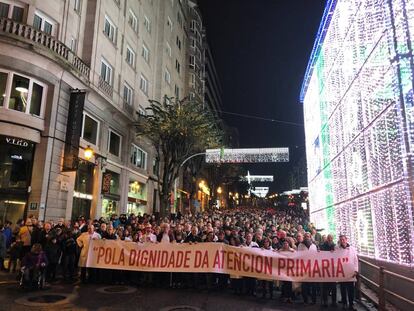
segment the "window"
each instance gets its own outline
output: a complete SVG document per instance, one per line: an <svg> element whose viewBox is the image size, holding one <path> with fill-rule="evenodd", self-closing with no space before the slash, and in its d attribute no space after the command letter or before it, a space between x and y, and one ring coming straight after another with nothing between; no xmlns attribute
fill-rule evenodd
<svg viewBox="0 0 414 311"><path fill-rule="evenodd" d="M193 48L197 47L196 46L196 40L193 38L191 38L190 41L190 46Z"/></svg>
<svg viewBox="0 0 414 311"><path fill-rule="evenodd" d="M175 87L175 88L174 92L177 99L179 98L179 88L176 84Z"/></svg>
<svg viewBox="0 0 414 311"><path fill-rule="evenodd" d="M9 18L17 22L23 22L24 8L13 3L8 3L0 2L0 18Z"/></svg>
<svg viewBox="0 0 414 311"><path fill-rule="evenodd" d="M140 105L139 104L138 110L138 114L142 116L145 116L147 114L145 109Z"/></svg>
<svg viewBox="0 0 414 311"><path fill-rule="evenodd" d="M46 96L46 86L43 84L31 78L16 73L4 71L0 71L0 92L2 96L0 98L0 106L4 106L9 109L40 117L42 114L42 110Z"/></svg>
<svg viewBox="0 0 414 311"><path fill-rule="evenodd" d="M80 13L81 9L81 0L74 0L74 10L79 13Z"/></svg>
<svg viewBox="0 0 414 311"><path fill-rule="evenodd" d="M182 28L183 24L183 23L181 15L179 11L177 13L177 21L178 23Z"/></svg>
<svg viewBox="0 0 414 311"><path fill-rule="evenodd" d="M195 93L191 92L189 92L189 99L191 100L195 99Z"/></svg>
<svg viewBox="0 0 414 311"><path fill-rule="evenodd" d="M153 173L154 175L158 175L159 173L159 162L158 160L154 158L153 161Z"/></svg>
<svg viewBox="0 0 414 311"><path fill-rule="evenodd" d="M195 69L195 57L194 55L190 55L189 66L191 69Z"/></svg>
<svg viewBox="0 0 414 311"><path fill-rule="evenodd" d="M120 155L121 143L121 136L117 134L113 131L110 128L108 138L108 152L112 154L113 155L118 156Z"/></svg>
<svg viewBox="0 0 414 311"><path fill-rule="evenodd" d="M50 35L55 35L54 33L55 23L50 19L44 15L37 12L36 14L35 12L33 23L33 27L38 30L42 31Z"/></svg>
<svg viewBox="0 0 414 311"><path fill-rule="evenodd" d="M103 59L101 61L101 79L108 83L108 84L112 85L112 75L113 71L112 66Z"/></svg>
<svg viewBox="0 0 414 311"><path fill-rule="evenodd" d="M202 56L200 49L197 48L196 51L198 59L201 60Z"/></svg>
<svg viewBox="0 0 414 311"><path fill-rule="evenodd" d="M89 115L85 113L84 112L83 117L82 133L81 137L86 141L96 146L98 145L98 138L100 123L95 119Z"/></svg>
<svg viewBox="0 0 414 311"><path fill-rule="evenodd" d="M177 47L181 50L181 41L177 35L176 39L176 43Z"/></svg>
<svg viewBox="0 0 414 311"><path fill-rule="evenodd" d="M166 43L166 52L170 58L172 57L172 53L170 44L167 42Z"/></svg>
<svg viewBox="0 0 414 311"><path fill-rule="evenodd" d="M191 29L193 33L196 29L196 24L197 24L195 20L192 20L190 24L190 31Z"/></svg>
<svg viewBox="0 0 414 311"><path fill-rule="evenodd" d="M128 23L135 32L138 32L138 20L136 16L132 10L130 8L129 10L128 19Z"/></svg>
<svg viewBox="0 0 414 311"><path fill-rule="evenodd" d="M124 85L124 91L123 98L124 102L131 106L133 105L133 90L129 85L125 84Z"/></svg>
<svg viewBox="0 0 414 311"><path fill-rule="evenodd" d="M176 60L176 66L175 66L178 73L180 74L180 62L179 64L178 60Z"/></svg>
<svg viewBox="0 0 414 311"><path fill-rule="evenodd" d="M144 58L147 63L149 63L149 51L145 44L143 44L142 48L142 52L141 54L143 58Z"/></svg>
<svg viewBox="0 0 414 311"><path fill-rule="evenodd" d="M173 24L170 18L171 17L167 17L167 25L170 29L171 33L173 30Z"/></svg>
<svg viewBox="0 0 414 311"><path fill-rule="evenodd" d="M76 52L77 42L77 40L73 37L71 37L69 46L72 51Z"/></svg>
<svg viewBox="0 0 414 311"><path fill-rule="evenodd" d="M105 15L104 28L103 33L109 38L107 39L111 40L114 44L116 40L116 28L114 24L111 20L107 15Z"/></svg>
<svg viewBox="0 0 414 311"><path fill-rule="evenodd" d="M147 153L137 146L133 144L132 143L131 150L131 155L130 160L133 165L139 168L146 169L147 155Z"/></svg>
<svg viewBox="0 0 414 311"><path fill-rule="evenodd" d="M142 75L141 74L140 81L140 88L147 96L148 94L148 80Z"/></svg>
<svg viewBox="0 0 414 311"><path fill-rule="evenodd" d="M0 107L2 107L5 103L5 102L6 96L5 98L7 82L8 78L8 74L0 71L0 94L2 95L0 98Z"/></svg>
<svg viewBox="0 0 414 311"><path fill-rule="evenodd" d="M169 71L167 70L169 69L165 69L165 73L164 76L165 80L169 85L171 82L171 76Z"/></svg>
<svg viewBox="0 0 414 311"><path fill-rule="evenodd" d="M135 63L135 52L128 46L127 45L126 54L126 62L133 67L134 67Z"/></svg>
<svg viewBox="0 0 414 311"><path fill-rule="evenodd" d="M147 16L144 16L144 26L147 30L149 34L151 31L151 26L150 21Z"/></svg>

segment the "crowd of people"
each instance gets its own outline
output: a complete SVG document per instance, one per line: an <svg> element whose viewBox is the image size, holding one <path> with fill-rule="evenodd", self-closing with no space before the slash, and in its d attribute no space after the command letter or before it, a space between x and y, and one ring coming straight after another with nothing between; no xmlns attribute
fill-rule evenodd
<svg viewBox="0 0 414 311"><path fill-rule="evenodd" d="M167 286L177 288L203 288L207 290L228 289L237 294L245 294L270 299L274 298L277 292L281 291L280 300L287 303L298 302L306 304L315 304L319 295L323 306L327 306L329 296L333 306L337 304L337 283L316 283L306 282L300 283L281 281L257 280L253 278L211 273L172 273L142 272L85 268L88 242L92 239L122 240L138 243L195 243L212 242L223 243L235 246L254 247L278 251L334 251L339 248L350 248L346 236L341 236L336 244L332 235L321 235L309 221L305 211L298 207L259 208L247 207L240 208L219 211L212 210L194 215L172 215L168 218L158 219L153 215L114 215L109 219L89 220L82 216L75 221L66 221L62 220L42 222L31 216L14 224L7 221L0 228L0 268L11 273L19 273L22 266L27 271L40 266L44 271L46 280L52 284L59 277L68 282L76 281L79 275L82 283L99 283L118 284L129 283L141 286ZM354 284L350 282L339 283L343 308L353 309L354 297ZM6 268L4 262L6 257L8 263Z"/></svg>

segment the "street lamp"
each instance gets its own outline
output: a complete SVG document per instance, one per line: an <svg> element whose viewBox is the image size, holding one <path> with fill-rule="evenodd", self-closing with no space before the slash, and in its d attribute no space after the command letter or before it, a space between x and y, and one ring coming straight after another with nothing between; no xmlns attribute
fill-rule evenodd
<svg viewBox="0 0 414 311"><path fill-rule="evenodd" d="M84 157L87 161L91 160L94 155L95 159L95 163L93 164L98 165L100 163L101 170L106 166L106 162L107 158L96 153L94 151L90 146L89 144L84 150ZM101 158L101 161L98 159Z"/></svg>
<svg viewBox="0 0 414 311"><path fill-rule="evenodd" d="M84 156L86 160L90 160L94 154L94 152L92 148L88 145L84 150Z"/></svg>
<svg viewBox="0 0 414 311"><path fill-rule="evenodd" d="M222 193L222 188L220 187L217 188L217 193L220 194Z"/></svg>

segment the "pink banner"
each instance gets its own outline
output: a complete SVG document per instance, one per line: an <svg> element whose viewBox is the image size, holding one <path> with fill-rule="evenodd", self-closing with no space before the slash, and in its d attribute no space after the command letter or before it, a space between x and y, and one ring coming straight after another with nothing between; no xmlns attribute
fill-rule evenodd
<svg viewBox="0 0 414 311"><path fill-rule="evenodd" d="M86 267L140 271L175 272L222 273L239 276L254 277L260 279L293 281L298 282L334 282L355 281L355 273L358 269L358 262L354 249L343 249L332 252L300 251L272 251L255 248L241 247L234 247L219 243L178 244L160 243L138 243L109 240L92 240L89 247Z"/></svg>

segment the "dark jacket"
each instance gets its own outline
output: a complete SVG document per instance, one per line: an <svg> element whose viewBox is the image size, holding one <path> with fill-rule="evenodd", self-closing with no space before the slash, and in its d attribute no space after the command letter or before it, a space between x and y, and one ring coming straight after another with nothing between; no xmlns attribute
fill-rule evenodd
<svg viewBox="0 0 414 311"><path fill-rule="evenodd" d="M50 241L46 244L45 249L45 250L49 263L53 264L57 264L59 262L60 254L61 256L61 251L60 246L56 243L52 243L54 242Z"/></svg>
<svg viewBox="0 0 414 311"><path fill-rule="evenodd" d="M197 242L202 242L201 236L200 238L198 235L194 236L191 232L186 238L184 242L184 243Z"/></svg>

